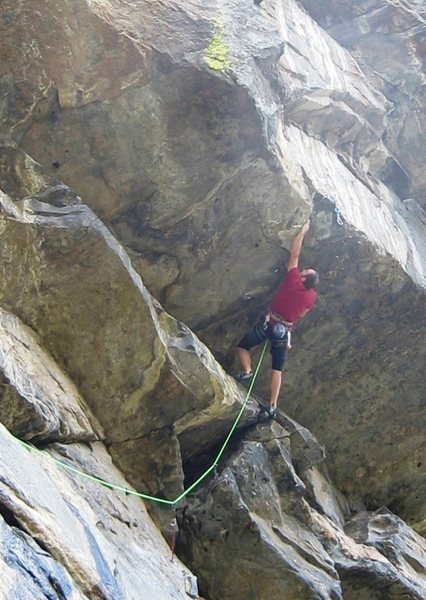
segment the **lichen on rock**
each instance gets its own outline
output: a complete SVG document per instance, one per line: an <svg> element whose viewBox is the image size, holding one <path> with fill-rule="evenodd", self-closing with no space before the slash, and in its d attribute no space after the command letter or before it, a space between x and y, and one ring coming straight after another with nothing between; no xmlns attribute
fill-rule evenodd
<svg viewBox="0 0 426 600"><path fill-rule="evenodd" d="M215 34L205 52L204 59L207 64L211 69L224 73L231 68L231 61L229 55L230 51L225 39L225 27L221 19L218 16L213 22L214 30Z"/></svg>

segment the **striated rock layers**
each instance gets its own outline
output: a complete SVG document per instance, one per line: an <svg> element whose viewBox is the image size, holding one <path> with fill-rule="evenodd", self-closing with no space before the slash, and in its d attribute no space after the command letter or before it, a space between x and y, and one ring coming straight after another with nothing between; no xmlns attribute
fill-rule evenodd
<svg viewBox="0 0 426 600"><path fill-rule="evenodd" d="M375 0L358 2L167 0L3 1L0 10L0 447L0 504L1 592L3 598L176 599L201 596L211 600L426 598L426 454L425 450L426 224L423 165L425 12L421 2ZM247 395L227 372L235 370L233 351L237 339L267 305L284 272L292 237L307 217L312 224L302 259L319 270L321 281L319 305L296 330L280 406L298 422L280 412L277 422L260 422L257 399L250 399L214 473L175 507L180 533L172 562L173 514L170 505L147 503L150 515L134 490L172 502L212 465ZM254 392L267 400L269 361L267 356ZM103 486L69 468L79 469L118 487ZM37 444L33 452L19 440Z"/></svg>

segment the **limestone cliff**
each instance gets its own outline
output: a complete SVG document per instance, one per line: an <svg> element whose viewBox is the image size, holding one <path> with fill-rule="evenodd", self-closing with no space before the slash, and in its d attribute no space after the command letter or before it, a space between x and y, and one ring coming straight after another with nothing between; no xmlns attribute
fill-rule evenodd
<svg viewBox="0 0 426 600"><path fill-rule="evenodd" d="M426 15L421 1L377 0L312 2L308 0L73 0L3 0L0 10L0 367L1 371L0 434L1 595L5 598L175 599L201 596L211 600L426 598L426 440L425 436L426 234L424 158L424 47ZM251 397L215 471L175 507L180 533L172 562L173 513L167 504L144 503L137 493L173 501L213 463L245 400L246 391L233 380L235 343L270 300L285 271L291 239L307 217L312 223L302 259L319 270L321 281L318 306L296 329L277 422L258 422L258 401ZM256 397L268 398L269 360L267 355L255 386ZM103 486L72 468L111 483Z"/></svg>

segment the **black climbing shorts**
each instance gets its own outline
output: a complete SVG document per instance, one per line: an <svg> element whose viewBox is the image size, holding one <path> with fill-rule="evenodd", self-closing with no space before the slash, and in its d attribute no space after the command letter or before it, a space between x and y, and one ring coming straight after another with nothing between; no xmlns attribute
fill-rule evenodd
<svg viewBox="0 0 426 600"><path fill-rule="evenodd" d="M268 323L262 320L257 323L254 329L248 332L241 340L237 346L240 347L248 351L268 339L271 343L270 351L272 356L272 370L282 371L288 355L287 342L287 336L283 339L277 340L273 334L273 327Z"/></svg>

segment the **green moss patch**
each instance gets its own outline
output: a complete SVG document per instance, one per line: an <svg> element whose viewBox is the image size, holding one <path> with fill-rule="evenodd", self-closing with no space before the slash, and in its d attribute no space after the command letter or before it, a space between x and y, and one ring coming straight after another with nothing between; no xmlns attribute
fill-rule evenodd
<svg viewBox="0 0 426 600"><path fill-rule="evenodd" d="M224 26L218 19L214 21L215 30L215 34L205 53L204 59L210 68L220 72L224 72L229 69L231 65L229 57L229 48L224 39Z"/></svg>

